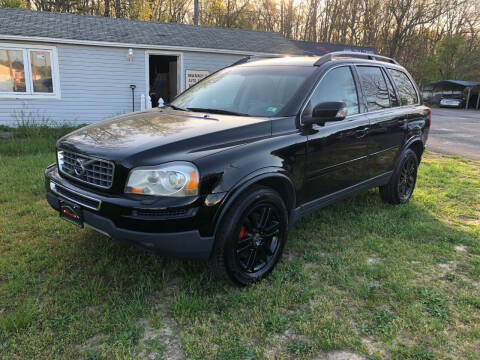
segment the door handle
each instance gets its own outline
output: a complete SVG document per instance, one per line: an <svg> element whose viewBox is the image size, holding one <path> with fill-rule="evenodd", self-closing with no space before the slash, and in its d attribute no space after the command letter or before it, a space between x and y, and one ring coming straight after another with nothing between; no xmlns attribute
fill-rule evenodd
<svg viewBox="0 0 480 360"><path fill-rule="evenodd" d="M369 130L368 126L367 128L362 129L358 130L355 131L355 137L358 138L363 138L366 134L367 136L367 134Z"/></svg>

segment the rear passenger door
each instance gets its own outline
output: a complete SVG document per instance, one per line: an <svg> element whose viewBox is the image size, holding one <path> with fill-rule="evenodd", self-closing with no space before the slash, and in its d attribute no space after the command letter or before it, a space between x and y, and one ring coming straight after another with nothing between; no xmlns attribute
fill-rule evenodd
<svg viewBox="0 0 480 360"><path fill-rule="evenodd" d="M369 135L371 146L371 152L368 165L369 179L393 170L397 155L404 140L405 132L405 128L408 118L408 111L400 107L398 96L392 83L384 68L380 66L366 65L357 65L356 68L366 104L367 112L367 116L370 124Z"/></svg>

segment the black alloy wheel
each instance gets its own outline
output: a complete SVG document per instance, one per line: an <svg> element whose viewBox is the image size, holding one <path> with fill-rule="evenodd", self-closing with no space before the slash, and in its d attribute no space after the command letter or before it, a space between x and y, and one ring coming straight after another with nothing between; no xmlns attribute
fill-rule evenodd
<svg viewBox="0 0 480 360"><path fill-rule="evenodd" d="M215 246L211 261L213 269L217 276L228 280L237 285L243 286L259 280L267 276L274 268L280 257L287 238L288 224L288 213L285 205L279 194L271 188L256 186L239 197L232 205L226 214L217 234Z"/></svg>
<svg viewBox="0 0 480 360"><path fill-rule="evenodd" d="M415 188L417 176L418 165L419 161L416 153L411 149L406 149L399 157L398 165L388 184L379 187L381 197L384 202L396 205L406 203L412 195Z"/></svg>
<svg viewBox="0 0 480 360"><path fill-rule="evenodd" d="M235 251L236 261L238 265L245 273L254 274L269 266L275 258L280 248L280 240L281 232L279 211L274 205L267 202L255 203L242 217L238 238L236 242Z"/></svg>
<svg viewBox="0 0 480 360"><path fill-rule="evenodd" d="M400 199L402 203L406 202L411 196L413 192L415 185L417 173L417 163L415 157L408 157L402 166L400 171L398 185L398 192Z"/></svg>

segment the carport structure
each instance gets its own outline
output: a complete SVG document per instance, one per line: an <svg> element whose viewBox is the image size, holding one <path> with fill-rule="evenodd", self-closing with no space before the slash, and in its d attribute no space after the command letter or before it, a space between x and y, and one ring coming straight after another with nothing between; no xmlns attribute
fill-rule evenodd
<svg viewBox="0 0 480 360"><path fill-rule="evenodd" d="M478 110L480 106L480 82L457 80L442 80L425 84L422 87L422 91L425 99L429 98L432 103L437 103L438 105L443 95L457 95L465 99L465 108L468 109L470 105Z"/></svg>

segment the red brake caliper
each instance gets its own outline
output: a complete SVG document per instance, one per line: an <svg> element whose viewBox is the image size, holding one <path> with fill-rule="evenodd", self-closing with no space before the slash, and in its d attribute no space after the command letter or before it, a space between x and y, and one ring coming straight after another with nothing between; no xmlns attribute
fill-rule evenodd
<svg viewBox="0 0 480 360"><path fill-rule="evenodd" d="M239 235L239 240L244 238L246 237L248 233L245 227L243 226L242 225Z"/></svg>

